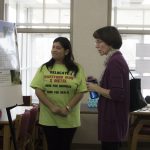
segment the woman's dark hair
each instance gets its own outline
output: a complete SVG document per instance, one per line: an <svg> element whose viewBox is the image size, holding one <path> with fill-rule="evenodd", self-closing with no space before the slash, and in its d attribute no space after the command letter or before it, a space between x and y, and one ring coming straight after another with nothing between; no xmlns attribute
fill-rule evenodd
<svg viewBox="0 0 150 150"><path fill-rule="evenodd" d="M100 39L110 46L115 49L119 49L122 45L122 39L120 34L118 30L116 30L118 29L112 26L105 26L107 27L103 27L99 29L98 29L93 33L93 37L96 39Z"/></svg>
<svg viewBox="0 0 150 150"><path fill-rule="evenodd" d="M58 42L60 43L62 47L66 50L69 50L67 55L65 55L64 62L65 65L68 70L68 72L70 71L74 72L75 77L78 71L78 67L74 61L74 57L72 51L72 47L70 42L67 38L63 37L59 37L57 38L53 41L53 43ZM54 63L55 63L55 59L53 58L52 58L47 62L42 65L42 66L46 65L47 68L52 67L53 67Z"/></svg>

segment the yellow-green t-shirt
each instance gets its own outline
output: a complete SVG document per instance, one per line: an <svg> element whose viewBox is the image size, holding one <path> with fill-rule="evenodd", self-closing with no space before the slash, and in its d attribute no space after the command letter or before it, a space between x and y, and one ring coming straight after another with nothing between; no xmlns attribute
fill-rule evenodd
<svg viewBox="0 0 150 150"><path fill-rule="evenodd" d="M47 69L45 65L44 66L39 68L31 83L31 87L35 89L36 88L42 89L50 100L55 104L61 107L65 107L68 103L74 96L77 93L83 92L87 91L86 82L86 78L83 69L79 64L78 66L79 70L76 76L76 78L72 72L67 73L67 67L66 69L65 65L60 64L56 64L52 67L53 68ZM40 124L50 126L56 126L60 128L69 128L76 127L80 126L80 103L77 104L71 111L68 115L67 117L62 117L51 112L44 104L40 103L40 107L39 122Z"/></svg>

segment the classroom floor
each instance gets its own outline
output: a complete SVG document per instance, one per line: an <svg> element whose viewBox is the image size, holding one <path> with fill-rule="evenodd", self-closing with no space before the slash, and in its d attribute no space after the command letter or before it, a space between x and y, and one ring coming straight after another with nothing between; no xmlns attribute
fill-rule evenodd
<svg viewBox="0 0 150 150"><path fill-rule="evenodd" d="M77 144L74 145L73 143L72 150L101 150L100 147L100 145L91 145L87 144L75 145ZM139 144L138 145L137 150L150 150L150 143L141 143ZM124 144L121 149L122 150L128 150L128 149L127 145Z"/></svg>

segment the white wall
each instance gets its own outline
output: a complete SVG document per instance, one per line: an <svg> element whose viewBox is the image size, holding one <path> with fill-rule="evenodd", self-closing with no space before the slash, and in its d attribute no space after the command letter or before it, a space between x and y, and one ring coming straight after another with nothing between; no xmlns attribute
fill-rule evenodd
<svg viewBox="0 0 150 150"><path fill-rule="evenodd" d="M98 78L100 77L101 69L102 71L104 57L101 57L95 47L95 41L93 37L93 32L97 29L103 26L107 25L108 5L108 0L72 0L73 2L73 9L72 16L73 20L72 29L72 41L73 49L76 61L80 63L84 68L87 75L93 75ZM87 98L87 93L85 97L84 96L83 102L86 102Z"/></svg>
<svg viewBox="0 0 150 150"><path fill-rule="evenodd" d="M76 61L80 63L84 68L87 75L92 75L98 78L100 77L100 75L101 71L102 71L104 58L100 56L95 47L94 39L92 35L95 30L103 26L107 25L108 7L108 1L110 0L73 0L73 14L72 35L72 39L73 49ZM74 143L87 144L97 144L99 143L97 139L97 115L95 114L81 114L81 122L82 124L80 128L78 129L73 141ZM88 95L87 93L83 99L83 103L86 103Z"/></svg>

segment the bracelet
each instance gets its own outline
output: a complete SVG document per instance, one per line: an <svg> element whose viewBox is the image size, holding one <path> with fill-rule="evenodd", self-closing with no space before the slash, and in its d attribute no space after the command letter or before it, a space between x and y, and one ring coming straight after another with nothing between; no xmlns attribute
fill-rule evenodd
<svg viewBox="0 0 150 150"><path fill-rule="evenodd" d="M66 108L69 113L71 110L70 106L66 105Z"/></svg>

